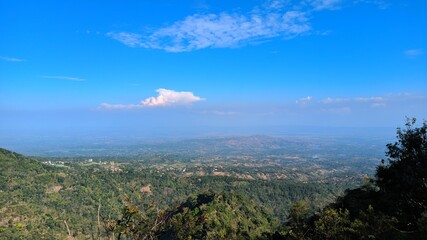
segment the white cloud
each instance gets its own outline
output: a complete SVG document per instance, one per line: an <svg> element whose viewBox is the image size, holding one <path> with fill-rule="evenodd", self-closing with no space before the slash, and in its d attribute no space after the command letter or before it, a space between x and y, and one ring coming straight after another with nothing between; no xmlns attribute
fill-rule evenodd
<svg viewBox="0 0 427 240"><path fill-rule="evenodd" d="M404 54L409 57L416 57L422 55L424 53L422 49L411 49L404 51Z"/></svg>
<svg viewBox="0 0 427 240"><path fill-rule="evenodd" d="M141 103L145 106L152 106L150 107L158 106L179 105L187 105L193 102L205 100L195 95L191 92L179 92L171 90L160 88L162 89L155 90L160 94L156 97L152 97L148 98L144 101Z"/></svg>
<svg viewBox="0 0 427 240"><path fill-rule="evenodd" d="M149 107L170 106L184 105L188 105L194 102L205 100L203 98L196 96L191 92L177 92L177 91L160 88L155 91L159 92L157 97L149 97L137 104L113 104L105 103L101 104L100 108L105 109L129 109Z"/></svg>
<svg viewBox="0 0 427 240"><path fill-rule="evenodd" d="M116 104L102 103L99 108L102 109L106 109L110 110L117 109L130 109L143 107L141 105L137 104Z"/></svg>
<svg viewBox="0 0 427 240"><path fill-rule="evenodd" d="M71 81L85 81L85 79L76 77L62 76L42 76L43 78L52 79L64 80Z"/></svg>
<svg viewBox="0 0 427 240"><path fill-rule="evenodd" d="M250 11L246 13L228 12L205 14L198 14L190 15L181 20L178 20L164 27L161 27L148 32L144 32L111 31L106 35L130 47L138 47L152 49L158 49L170 52L185 52L208 48L226 48L239 47L253 43L257 43L275 38L290 39L306 33L313 33L310 18L315 12L341 9L344 3L352 2L347 0L301 0L297 1L285 0L266 0L260 6L256 6ZM383 0L353 0L353 3L374 4L383 9L389 5ZM327 34L331 31L313 31L318 34Z"/></svg>
<svg viewBox="0 0 427 240"><path fill-rule="evenodd" d="M106 35L130 47L138 47L152 49L158 49L170 52L185 52L208 48L228 48L244 46L253 43L257 43L275 38L290 39L300 35L309 33L326 34L331 31L312 31L310 19L314 12L340 9L344 3L353 3L374 4L381 8L385 8L389 5L383 0L302 0L298 1L282 0L265 0L263 4L254 7L251 12L243 13L232 13L228 12L205 14L198 14L190 15L181 20L176 21L164 27L159 28L152 31L143 33L139 32L115 31L108 32Z"/></svg>
<svg viewBox="0 0 427 240"><path fill-rule="evenodd" d="M3 56L0 56L0 59L4 61L13 62L21 62L26 60L23 59L15 58Z"/></svg>
<svg viewBox="0 0 427 240"><path fill-rule="evenodd" d="M141 45L142 40L142 36L140 34L121 32L111 32L107 33L107 35L116 40L128 46L132 47L136 47Z"/></svg>
<svg viewBox="0 0 427 240"><path fill-rule="evenodd" d="M280 1L274 1L266 8L260 9L256 8L251 12L247 14L232 14L228 13L212 14L198 14L189 16L166 27L158 29L151 33L144 35L127 32L109 32L107 35L130 47L139 47L164 50L170 52L183 52L206 48L222 48L235 47L251 43L257 40L265 40L277 37L288 38L292 38L311 30L308 17L306 12L293 10L285 11Z"/></svg>
<svg viewBox="0 0 427 240"><path fill-rule="evenodd" d="M355 0L354 3L358 3L371 4L376 5L379 9L383 10L388 8L391 4L390 1L378 0Z"/></svg>
<svg viewBox="0 0 427 240"><path fill-rule="evenodd" d="M339 9L342 1L340 0L307 0L309 1L305 1L312 6L314 10L318 11L323 10L334 10Z"/></svg>
<svg viewBox="0 0 427 240"><path fill-rule="evenodd" d="M222 111L216 110L213 110L209 111L204 111L201 113L206 114L211 114L219 116L233 116L238 114L238 112L232 111Z"/></svg>
<svg viewBox="0 0 427 240"><path fill-rule="evenodd" d="M405 103L405 104L424 103L424 105L427 98L425 95L421 95L413 93L390 93L380 97L366 97L344 98L324 98L318 102L324 106L327 105L334 107L344 106L342 105L354 107L357 105L362 106L369 106L373 108L384 108L388 106L393 107L393 106Z"/></svg>
<svg viewBox="0 0 427 240"><path fill-rule="evenodd" d="M352 112L350 107L342 107L338 108L322 108L321 110L322 112L333 113L343 114L344 113L350 113Z"/></svg>
<svg viewBox="0 0 427 240"><path fill-rule="evenodd" d="M382 97L357 97L352 99L356 102L379 102L384 101L384 98Z"/></svg>
<svg viewBox="0 0 427 240"><path fill-rule="evenodd" d="M322 99L320 102L325 104L338 103L358 102L381 102L385 100L383 97L364 97L346 98L332 98L328 97L329 98Z"/></svg>
<svg viewBox="0 0 427 240"><path fill-rule="evenodd" d="M334 99L333 99L329 97L326 98L321 100L322 103L328 104L334 102Z"/></svg>
<svg viewBox="0 0 427 240"><path fill-rule="evenodd" d="M307 97L299 99L300 100L296 100L296 104L298 104L302 106L309 104L312 100L312 97L311 96L307 96Z"/></svg>
<svg viewBox="0 0 427 240"><path fill-rule="evenodd" d="M375 103L371 104L371 107L385 107L386 105L386 103L381 103L383 102L379 103Z"/></svg>
<svg viewBox="0 0 427 240"><path fill-rule="evenodd" d="M267 7L265 8L272 9L281 9L285 7L285 6L289 4L289 1L287 0L269 0L271 1L267 1L265 5Z"/></svg>
<svg viewBox="0 0 427 240"><path fill-rule="evenodd" d="M385 96L389 101L396 101L421 100L426 100L427 98L427 96L413 93L407 92L402 92L400 93L390 93Z"/></svg>

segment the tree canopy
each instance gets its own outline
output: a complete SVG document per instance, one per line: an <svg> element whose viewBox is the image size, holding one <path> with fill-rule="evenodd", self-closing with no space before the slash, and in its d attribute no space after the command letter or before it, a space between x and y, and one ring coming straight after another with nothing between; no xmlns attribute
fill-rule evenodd
<svg viewBox="0 0 427 240"><path fill-rule="evenodd" d="M404 129L397 128L397 142L387 144L386 159L377 167L375 178L358 188L346 190L345 194L320 212L305 219L305 221L299 220L297 226L294 221L289 221L284 228L282 237L286 239L367 239L375 238L380 239L427 239L427 133L427 124L425 120L420 127L416 127L416 118L407 120ZM293 207L298 209L299 202ZM290 214L291 219L295 218Z"/></svg>

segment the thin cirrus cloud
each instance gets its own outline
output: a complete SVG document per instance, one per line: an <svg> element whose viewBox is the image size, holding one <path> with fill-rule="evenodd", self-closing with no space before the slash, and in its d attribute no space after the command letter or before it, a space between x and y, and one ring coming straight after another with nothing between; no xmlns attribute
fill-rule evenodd
<svg viewBox="0 0 427 240"><path fill-rule="evenodd" d="M382 97L364 97L346 98L332 98L328 97L329 98L322 99L321 102L322 103L326 104L339 103L359 102L381 102L385 101L386 100Z"/></svg>
<svg viewBox="0 0 427 240"><path fill-rule="evenodd" d="M196 14L188 16L169 25L144 33L121 31L111 31L107 33L109 37L120 42L125 45L131 47L138 47L150 49L158 49L170 52L187 52L207 48L232 48L244 46L249 44L263 42L274 38L291 39L304 34L320 34L322 35L330 31L313 31L310 20L315 12L341 9L344 4L349 2L355 4L359 3L368 4L375 4L381 9L386 9L389 4L383 0L355 0L351 1L341 0L302 0L298 1L280 0L266 0L263 5L254 7L251 11L244 14L240 13L228 13L228 12L205 14Z"/></svg>
<svg viewBox="0 0 427 240"><path fill-rule="evenodd" d="M392 4L391 1L383 0L354 0L354 3L360 3L371 4L376 5L379 9L384 10L386 9Z"/></svg>
<svg viewBox="0 0 427 240"><path fill-rule="evenodd" d="M312 6L315 11L328 10L335 10L340 8L342 1L343 0L313 0L307 2Z"/></svg>
<svg viewBox="0 0 427 240"><path fill-rule="evenodd" d="M298 100L296 100L296 104L300 105L302 106L307 105L312 101L312 97L310 96L306 96L308 97L301 98Z"/></svg>
<svg viewBox="0 0 427 240"><path fill-rule="evenodd" d="M364 97L344 98L331 98L329 97L324 99L320 100L321 103L326 105L347 104L358 104L356 103L363 104L369 104L370 107L375 107L373 108L380 107L385 107L388 99L383 97ZM347 108L351 109L348 107L347 107ZM345 111L348 112L350 111Z"/></svg>
<svg viewBox="0 0 427 240"><path fill-rule="evenodd" d="M365 105L369 107L374 108L386 107L386 103L397 96L393 95L389 95L386 97L364 97L342 98L334 98L328 97L315 102L313 102L313 97L309 96L296 100L295 103L300 106L310 106L310 110L316 109L321 112L325 113L342 114L348 114L353 112L352 108L360 109L360 107L364 108Z"/></svg>
<svg viewBox="0 0 427 240"><path fill-rule="evenodd" d="M363 104L363 105L367 104L371 107L385 107L387 99L383 97L365 97L343 98L334 98L328 97L315 102L313 102L313 96L308 96L299 99L295 101L296 104L303 107L306 106L311 106L311 109L316 108L322 112L329 113L352 113L352 106L356 106L358 104Z"/></svg>
<svg viewBox="0 0 427 240"><path fill-rule="evenodd" d="M79 82L81 81L85 81L85 79L76 77L62 76L42 76L42 78L51 79L63 80L70 81L75 81Z"/></svg>
<svg viewBox="0 0 427 240"><path fill-rule="evenodd" d="M266 40L279 37L289 39L308 32L311 30L308 11L294 10L285 10L286 4L279 4L280 1L273 1L272 3L262 8L254 8L251 12L246 14L228 13L225 12L217 14L197 14L189 16L168 26L156 30L150 33L144 34L120 31L107 33L108 36L130 47L138 47L163 50L169 52L186 52L206 48L221 48L238 47L262 40ZM323 0L319 1L312 1L314 5L310 6L311 10L324 7L322 10L331 6L331 4L322 5L319 3L328 2L336 2L331 0ZM288 8L293 9L294 5Z"/></svg>
<svg viewBox="0 0 427 240"><path fill-rule="evenodd" d="M411 49L404 51L404 54L409 57L416 57L422 55L424 54L422 53L424 53L422 49Z"/></svg>
<svg viewBox="0 0 427 240"><path fill-rule="evenodd" d="M153 97L149 97L137 104L116 104L102 103L99 109L110 109L108 110L117 109L131 109L151 107L174 106L185 105L189 105L194 102L205 100L205 99L194 95L192 92L180 91L182 92L161 88L156 90L159 96Z"/></svg>
<svg viewBox="0 0 427 240"><path fill-rule="evenodd" d="M325 98L319 101L319 103L325 106L327 105L332 106L340 106L344 105L347 106L351 105L353 106L357 105L364 106L369 106L375 108L380 108L385 107L389 105L404 104L408 105L415 104L425 104L427 97L424 95L417 94L404 92L405 93L392 93L386 94L382 96L368 97L341 98L330 98L332 97Z"/></svg>
<svg viewBox="0 0 427 240"><path fill-rule="evenodd" d="M140 34L123 32L111 32L107 33L107 35L116 40L130 47L133 47L144 46L143 39L142 41L142 37Z"/></svg>
<svg viewBox="0 0 427 240"><path fill-rule="evenodd" d="M9 62L21 62L26 60L23 59L15 58L3 56L0 56L0 60L1 60Z"/></svg>
<svg viewBox="0 0 427 240"><path fill-rule="evenodd" d="M211 110L204 110L206 111L202 111L201 113L206 114L210 114L220 116L233 116L239 114L239 112L233 111L227 111Z"/></svg>
<svg viewBox="0 0 427 240"><path fill-rule="evenodd" d="M352 111L353 110L349 107L338 107L336 108L321 108L320 111L326 113L343 114L351 113Z"/></svg>

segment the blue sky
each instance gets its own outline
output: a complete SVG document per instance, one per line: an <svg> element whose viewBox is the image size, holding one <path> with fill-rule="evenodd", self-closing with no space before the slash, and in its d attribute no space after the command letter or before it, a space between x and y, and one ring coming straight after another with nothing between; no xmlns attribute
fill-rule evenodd
<svg viewBox="0 0 427 240"><path fill-rule="evenodd" d="M36 1L2 0L0 6L0 133L14 134L19 132L68 130L73 131L99 130L104 132L125 130L142 132L146 129L161 128L233 127L306 126L394 127L402 124L406 115L427 119L427 1L338 0L264 1L205 0L157 1Z"/></svg>

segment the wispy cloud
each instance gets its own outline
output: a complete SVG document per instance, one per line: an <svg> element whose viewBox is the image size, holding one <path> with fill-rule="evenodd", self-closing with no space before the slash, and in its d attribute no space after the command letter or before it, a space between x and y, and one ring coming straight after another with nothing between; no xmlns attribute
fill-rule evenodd
<svg viewBox="0 0 427 240"><path fill-rule="evenodd" d="M374 96L376 97L364 97L342 98L330 98L332 97L325 98L319 101L320 105L321 112L336 113L349 113L353 112L352 109L360 109L385 107L388 99L384 97Z"/></svg>
<svg viewBox="0 0 427 240"><path fill-rule="evenodd" d="M42 78L51 79L63 80L70 81L85 81L85 79L76 77L62 76L42 76Z"/></svg>
<svg viewBox="0 0 427 240"><path fill-rule="evenodd" d="M351 107L357 106L361 107L384 108L388 106L393 106L397 104L402 104L425 103L427 96L413 93L390 93L384 95L380 97L379 96L373 97L365 97L343 98L332 98L328 97L321 100L318 103L324 106L338 107L339 106L353 106Z"/></svg>
<svg viewBox="0 0 427 240"><path fill-rule="evenodd" d="M390 93L385 95L385 98L389 100L426 100L427 98L427 96L413 93L409 92L402 92L398 93Z"/></svg>
<svg viewBox="0 0 427 240"><path fill-rule="evenodd" d="M288 0L267 0L264 5L266 9L282 9L290 3Z"/></svg>
<svg viewBox="0 0 427 240"><path fill-rule="evenodd" d="M386 103L382 102L375 102L377 103L373 103L372 102L371 107L385 107L386 105Z"/></svg>
<svg viewBox="0 0 427 240"><path fill-rule="evenodd" d="M388 8L391 4L390 1L380 0L355 0L354 3L355 3L372 4L377 6L378 8L383 10Z"/></svg>
<svg viewBox="0 0 427 240"><path fill-rule="evenodd" d="M303 106L307 105L312 101L312 97L311 96L307 96L307 97L302 98L298 100L296 100L296 104L299 104L297 105Z"/></svg>
<svg viewBox="0 0 427 240"><path fill-rule="evenodd" d="M305 2L309 4L314 8L312 9L316 11L327 10L335 10L340 8L342 1L343 0L308 0Z"/></svg>
<svg viewBox="0 0 427 240"><path fill-rule="evenodd" d="M421 118L426 115L427 97L424 92L418 93L402 92L404 93L389 93L377 95L352 97L336 97L320 98L316 99L316 95L311 98L307 97L302 98L295 102L290 102L281 106L280 108L272 108L272 111L276 114L290 117L294 116L299 117L312 117L313 121L324 118L332 122L337 118L347 118L353 120L358 119L362 121L369 118L376 119L384 119L391 116L417 116Z"/></svg>
<svg viewBox="0 0 427 240"><path fill-rule="evenodd" d="M328 98L323 99L322 98L321 103L327 104L336 103L340 103L357 102L381 102L385 100L383 97L364 97L346 98L332 98L328 97Z"/></svg>
<svg viewBox="0 0 427 240"><path fill-rule="evenodd" d="M0 60L11 62L21 62L26 60L23 59L15 58L3 56L0 56Z"/></svg>
<svg viewBox="0 0 427 240"><path fill-rule="evenodd" d="M155 91L158 92L158 96L154 97L149 97L137 104L113 104L105 103L101 104L100 109L131 109L148 107L171 106L184 105L188 105L194 102L205 100L203 98L196 96L191 92L186 92L182 91L182 92L160 88Z"/></svg>
<svg viewBox="0 0 427 240"><path fill-rule="evenodd" d="M404 51L404 54L409 57L416 57L424 54L423 50L421 49L411 49Z"/></svg>
<svg viewBox="0 0 427 240"><path fill-rule="evenodd" d="M111 32L107 33L107 35L116 40L130 47L136 47L141 46L143 39L142 41L142 37L140 34L121 32Z"/></svg>
<svg viewBox="0 0 427 240"><path fill-rule="evenodd" d="M301 0L297 1L287 0L266 0L260 6L256 6L250 11L245 13L237 12L227 12L204 14L198 14L190 15L169 25L145 32L112 31L107 33L108 36L130 47L138 47L150 49L158 49L170 52L187 52L207 48L233 48L267 41L276 38L287 39L291 39L304 34L326 34L331 31L313 31L311 21L316 12L341 9L345 4L352 3L374 4L383 9L387 8L388 4L385 0Z"/></svg>
<svg viewBox="0 0 427 240"><path fill-rule="evenodd" d="M225 12L217 14L199 14L188 16L183 20L178 21L168 26L156 30L147 34L143 34L127 32L108 32L108 36L130 47L138 47L164 50L170 52L183 52L207 48L221 48L236 47L249 44L255 41L281 37L287 39L293 38L311 30L308 13L304 11L294 10L285 10L283 4L279 1L274 1L267 7L255 8L250 12L246 14L230 13Z"/></svg>
<svg viewBox="0 0 427 240"><path fill-rule="evenodd" d="M352 112L351 108L346 106L346 107L330 108L322 108L320 109L322 113L323 112L327 113L344 114L350 113Z"/></svg>
<svg viewBox="0 0 427 240"><path fill-rule="evenodd" d="M232 111L227 111L211 110L206 110L201 112L204 114L211 114L219 116L233 116L238 114L238 112Z"/></svg>

